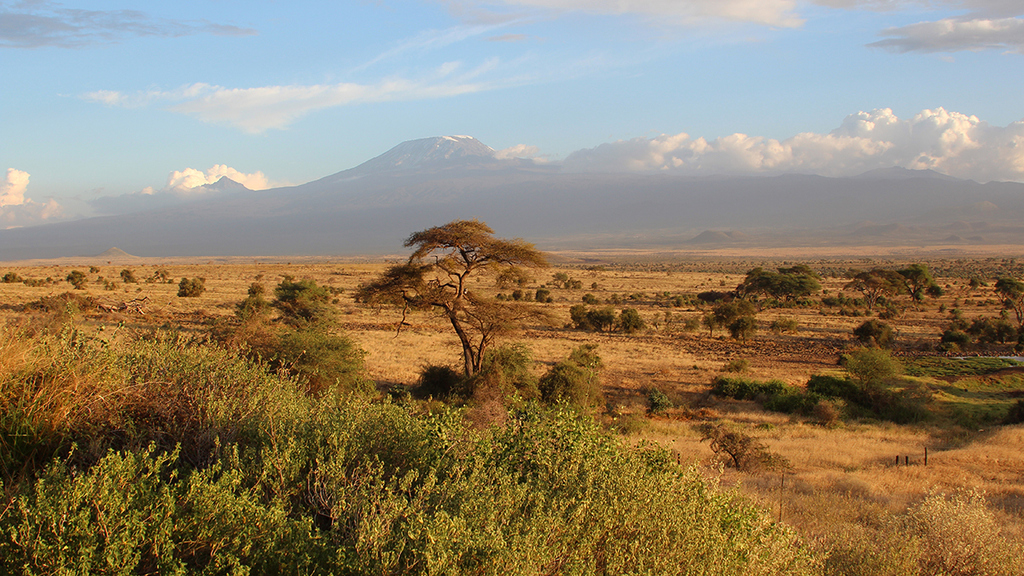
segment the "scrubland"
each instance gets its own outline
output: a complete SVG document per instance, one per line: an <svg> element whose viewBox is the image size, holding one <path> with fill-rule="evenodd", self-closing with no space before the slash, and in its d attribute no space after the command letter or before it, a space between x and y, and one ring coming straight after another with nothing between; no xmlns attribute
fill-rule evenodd
<svg viewBox="0 0 1024 576"><path fill-rule="evenodd" d="M893 295L890 308L868 309L847 286L849 268L900 268L909 260L802 260L820 275L822 290L797 302L759 303L756 332L740 339L701 323L711 306L698 293L735 290L750 269L790 266L799 262L734 259L632 262L622 257L600 261L562 257L519 287L471 286L477 293L526 301L545 289L552 301L532 304L548 314L505 334L501 343L520 343L530 354L526 368L536 379L584 346L593 345L600 358L601 402L586 407L547 406L527 398L470 397L447 402L414 394L425 367L461 367L460 343L445 319L429 312L408 313L356 303L353 294L388 266L376 261L89 262L0 267L21 280L0 283L3 499L0 503L0 570L17 573L302 573L569 574L596 573L777 574L1018 574L1024 571L1024 425L1007 423L1015 402L1024 396L1024 372L1009 365L959 364L955 356L1013 356L1016 340L941 345L940 337L954 319L998 318L1004 306L992 287L998 277L1024 277L1024 267L1009 259L927 261L944 295L917 302ZM711 393L717 378L780 383L792 398L805 394L812 375L848 378L839 360L862 347L852 330L881 314L897 335L891 353L903 371L884 382L910 416L888 417L840 399L780 412L765 393L741 399ZM283 312L271 308L262 327L242 329L238 308L255 282L268 291L295 278L327 289L331 323L309 341L291 339ZM631 333L574 328L569 308L589 300L590 308L637 309L645 328ZM772 458L738 468L711 447L702 423L742 434ZM327 337L345 364L332 373L307 361ZM178 297L180 278L202 278L206 290L196 297ZM75 269L87 278L81 291L64 280ZM829 306L822 299L841 295L852 302ZM652 410L655 389L668 401Z"/></svg>

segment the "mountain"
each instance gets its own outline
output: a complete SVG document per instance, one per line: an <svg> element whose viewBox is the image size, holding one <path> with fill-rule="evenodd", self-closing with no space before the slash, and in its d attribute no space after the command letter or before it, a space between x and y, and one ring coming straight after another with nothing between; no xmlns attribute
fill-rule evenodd
<svg viewBox="0 0 1024 576"><path fill-rule="evenodd" d="M0 231L0 260L47 258L99 252L115 244L139 256L351 254L403 254L402 241L414 231L461 218L479 218L489 223L500 236L527 238L545 249L676 248L703 250L719 247L770 246L832 247L837 246L949 245L952 235L969 243L1024 244L1024 184L999 182L981 184L924 171L885 168L847 179L787 173L779 176L689 176L667 173L571 173L554 164L505 157L468 135L407 141L360 165L299 186L252 191L225 178L182 203L71 222Z"/></svg>

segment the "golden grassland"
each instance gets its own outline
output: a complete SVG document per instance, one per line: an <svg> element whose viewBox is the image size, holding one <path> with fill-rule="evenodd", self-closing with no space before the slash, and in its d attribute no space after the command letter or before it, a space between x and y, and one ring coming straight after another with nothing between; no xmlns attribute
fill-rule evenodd
<svg viewBox="0 0 1024 576"><path fill-rule="evenodd" d="M1024 426L997 426L983 431L857 421L824 428L804 418L765 411L754 402L716 399L707 394L709 385L731 360L747 360L744 378L781 380L800 387L811 375L836 371L839 355L854 345L850 331L866 318L839 315L838 310L816 306L765 310L758 314L759 334L747 341L728 340L724 330L711 337L703 327L687 332L684 322L703 313L696 305L671 306L669 296L733 289L753 266L772 267L797 263L735 257L650 264L567 261L541 272L522 290L530 294L546 283L554 302L537 305L550 312L551 322L531 324L509 338L530 347L538 375L582 343L596 344L604 365L602 380L608 404L600 416L607 422L630 418L641 423L630 430L629 441L658 443L670 449L682 462L696 462L729 486L733 484L812 538L883 513L898 511L932 491L983 490L1007 531L1024 539ZM400 311L371 309L353 301L355 289L381 272L389 262L364 260L229 261L185 262L138 260L119 262L69 262L0 266L0 275L11 271L24 278L55 280L49 284L0 283L0 322L17 322L26 315L23 304L72 290L64 279L73 269L85 273L90 281L81 293L110 306L145 297L142 314L103 312L78 316L80 327L110 339L158 328L202 334L216 318L230 317L253 281L272 289L283 277L309 278L336 291L342 329L364 350L367 375L381 386L414 384L422 367L429 364L460 365L459 343L443 319L428 313L414 313L399 333ZM1000 306L991 288L970 289L967 281L973 271L991 283L998 271L1014 271L1015 261L991 257L970 261L930 262L947 294L918 308L909 305L900 317L886 320L899 331L901 356L931 355L949 315L938 307L962 309L965 317L997 316ZM745 472L722 468L691 423L701 418L730 421L756 436L792 466L784 472ZM639 335L585 332L568 329L570 305L580 304L585 293L602 302L618 297L623 302L614 308L635 307L649 326ZM824 291L838 295L847 281L838 273L848 268L899 264L893 256L885 260L818 260L805 263L837 274L823 277ZM689 408L646 418L646 390L654 387L685 403ZM206 292L199 298L179 298L177 280L184 277L205 277ZM793 318L799 327L796 333L773 334L766 327L778 318ZM579 290L551 287L551 276L560 271L581 282ZM122 283L120 271L131 269L139 283ZM158 271L165 271L171 282L146 282ZM492 294L500 290L480 282L472 289ZM896 457L910 457L910 465L894 464ZM996 347L988 353L1005 355L1010 350ZM100 278L117 284L110 291Z"/></svg>

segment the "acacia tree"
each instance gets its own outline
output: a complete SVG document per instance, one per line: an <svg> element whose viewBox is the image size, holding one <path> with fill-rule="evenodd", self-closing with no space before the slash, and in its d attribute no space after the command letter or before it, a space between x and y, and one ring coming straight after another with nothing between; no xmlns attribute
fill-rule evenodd
<svg viewBox="0 0 1024 576"><path fill-rule="evenodd" d="M1024 329L1024 282L1011 277L1004 277L998 279L995 285L995 290L999 296L1003 297L1005 307L1014 311L1019 326Z"/></svg>
<svg viewBox="0 0 1024 576"><path fill-rule="evenodd" d="M737 286L737 293L744 297L759 294L769 297L788 301L809 296L821 289L820 278L812 269L805 265L799 265L789 268L779 268L777 272L767 271L759 267L748 271L743 282Z"/></svg>
<svg viewBox="0 0 1024 576"><path fill-rule="evenodd" d="M855 290L861 292L869 310L873 309L880 297L889 297L909 292L904 277L899 273L895 271L876 268L869 271L851 270L848 274L853 279L843 287L847 290Z"/></svg>
<svg viewBox="0 0 1024 576"><path fill-rule="evenodd" d="M899 274L905 278L906 288L916 308L924 299L925 295L935 298L942 296L943 292L941 288L935 281L926 265L915 263L904 269L898 271Z"/></svg>
<svg viewBox="0 0 1024 576"><path fill-rule="evenodd" d="M489 275L502 285L525 278L525 267L547 267L545 256L531 244L521 239L507 240L493 237L493 231L486 223L475 220L459 220L411 234L403 245L416 248L406 263L392 266L371 283L360 287L357 297L362 302L379 305L394 305L403 308L403 318L398 330L405 324L405 314L410 310L435 309L446 317L461 342L466 376L473 376L480 368L485 352L498 336L515 326L527 317L541 315L536 309L517 302L497 301L471 291L467 283L472 275Z"/></svg>

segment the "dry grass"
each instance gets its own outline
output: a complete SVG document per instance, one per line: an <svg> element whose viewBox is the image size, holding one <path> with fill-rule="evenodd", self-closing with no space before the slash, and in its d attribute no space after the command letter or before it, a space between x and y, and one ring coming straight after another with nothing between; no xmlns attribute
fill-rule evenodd
<svg viewBox="0 0 1024 576"><path fill-rule="evenodd" d="M626 418L642 414L646 406L645 388L654 387L689 404L691 415L728 419L756 436L793 465L783 483L781 474L747 474L725 469L721 477L777 511L782 505L783 518L810 536L820 536L839 525L902 510L931 491L970 488L984 490L1006 529L1024 537L1024 430L1019 426L955 437L946 431L878 424L855 424L828 429L760 409L755 403L707 399L707 386L730 360L744 359L750 364L743 376L758 379L776 378L800 386L813 374L835 370L839 354L851 344L851 330L867 318L842 316L834 309L804 308L767 310L759 314L760 331L754 339L743 344L700 330L686 333L681 328L686 318L699 318L702 310L690 305L675 309L657 295L733 289L751 267L784 265L735 257L731 260L711 260L662 265L618 265L601 271L568 265L542 272L524 292L549 282L552 273L561 270L582 283L581 290L549 287L554 303L542 305L563 325L569 321L568 309L589 292L602 302L618 295L624 301L615 308L636 307L651 329L638 335L588 333L541 325L528 326L511 339L528 343L539 375L582 343L596 344L606 367L601 378L611 407ZM86 293L109 305L145 296L148 300L146 316L98 313L78 317L80 328L110 338L116 325L123 324L122 333L162 327L197 333L208 331L210 319L230 316L252 282L261 281L270 291L286 274L338 289L341 327L366 353L365 364L369 377L381 384L413 384L425 364L461 365L458 343L444 319L424 312L410 316L410 325L396 332L400 314L391 310L371 310L354 303L349 295L388 264L359 260L274 262L240 261L228 262L137 262L130 264L98 263L99 272L90 273ZM950 284L947 296L887 321L898 329L905 354L932 353L947 316L937 306L960 307L968 318L998 314L989 293L968 291L965 278L939 278L940 285ZM21 304L72 290L62 279L73 269L88 272L89 263L2 267L26 278L54 278L62 281L51 285L0 284L0 322L22 319ZM653 419L632 438L655 442L671 449L681 461L701 463L714 472L713 454L676 410L676 416ZM0 344L0 374L23 369L32 361L18 344ZM207 292L199 298L177 298L177 280L182 277L206 277ZM771 334L766 327L777 318L795 318L799 328L795 334ZM169 285L142 281L158 270L166 270L174 282ZM838 261L821 264L836 269L873 266L866 261ZM895 456L910 456L913 463L921 460L928 446L930 463L894 466ZM841 293L844 278L827 278L822 282L829 294ZM121 284L119 271L130 267L141 283ZM117 280L118 290L105 291L98 277ZM479 283L472 289L493 294L497 289ZM84 378L71 389L88 387Z"/></svg>

